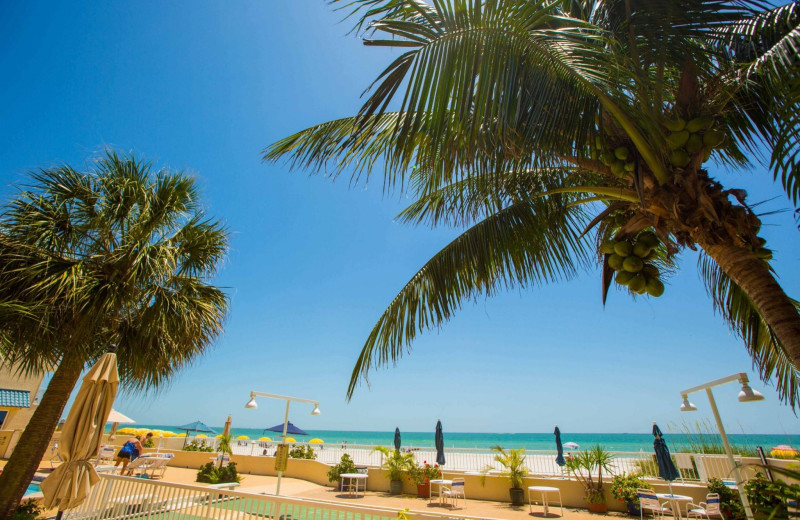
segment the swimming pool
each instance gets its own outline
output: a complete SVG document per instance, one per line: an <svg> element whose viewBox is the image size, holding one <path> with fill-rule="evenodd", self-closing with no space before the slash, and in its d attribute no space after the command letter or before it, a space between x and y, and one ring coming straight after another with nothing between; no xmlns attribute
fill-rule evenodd
<svg viewBox="0 0 800 520"><path fill-rule="evenodd" d="M39 483L32 482L27 488L26 492L25 492L24 496L28 496L35 493L41 493L41 488Z"/></svg>

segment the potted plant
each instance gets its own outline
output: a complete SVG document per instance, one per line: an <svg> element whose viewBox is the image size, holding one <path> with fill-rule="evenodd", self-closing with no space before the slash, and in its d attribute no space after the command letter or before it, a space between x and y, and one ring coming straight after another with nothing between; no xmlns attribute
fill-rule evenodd
<svg viewBox="0 0 800 520"><path fill-rule="evenodd" d="M409 469L410 480L417 486L417 493L420 498L429 498L431 490L431 480L442 478L442 472L438 464L432 466L425 461L424 460L422 465L418 465L415 461Z"/></svg>
<svg viewBox="0 0 800 520"><path fill-rule="evenodd" d="M640 516L639 502L637 489L646 487L646 484L639 474L624 474L614 476L611 483L611 490L612 496L622 502L626 502L628 511L631 516Z"/></svg>
<svg viewBox="0 0 800 520"><path fill-rule="evenodd" d="M335 465L328 471L327 475L329 479L329 482L338 482L340 491L344 491L340 475L348 473L354 473L357 471L355 463L347 453L343 454L339 463Z"/></svg>
<svg viewBox="0 0 800 520"><path fill-rule="evenodd" d="M599 445L588 450L579 452L575 455L566 458L566 467L585 488L585 498L589 505L589 511L603 513L607 512L606 500L603 491L603 471L611 474L611 463L613 456ZM596 480L592 475L596 472Z"/></svg>
<svg viewBox="0 0 800 520"><path fill-rule="evenodd" d="M372 450L379 452L385 456L381 468L387 471L387 475L390 481L390 493L394 495L402 493L402 480L405 474L410 471L411 467L416 464L412 453L402 453L398 450L392 450L383 446L377 446Z"/></svg>
<svg viewBox="0 0 800 520"><path fill-rule="evenodd" d="M510 489L509 489L511 504L515 506L520 506L524 504L524 497L523 480L529 469L524 465L525 459L525 449L510 449L507 451L498 445L491 448L496 454L494 460L500 464L503 468L500 472L500 476L507 478L510 484ZM488 472L495 469L492 465L487 465L482 472L481 484L485 484L485 479Z"/></svg>

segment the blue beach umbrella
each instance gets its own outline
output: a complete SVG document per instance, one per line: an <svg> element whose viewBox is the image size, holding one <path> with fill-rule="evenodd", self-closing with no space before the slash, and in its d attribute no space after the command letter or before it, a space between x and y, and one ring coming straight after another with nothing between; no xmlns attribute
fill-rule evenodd
<svg viewBox="0 0 800 520"><path fill-rule="evenodd" d="M654 443L654 449L660 477L668 482L670 489L670 494L672 494L671 482L675 480L679 477L679 472L672 461L670 453L665 441L663 440L661 431L654 421L652 432L655 438Z"/></svg>
<svg viewBox="0 0 800 520"><path fill-rule="evenodd" d="M557 451L557 456L555 462L560 466L564 466L566 462L563 456L563 449L560 430L556 424L554 432Z"/></svg>
<svg viewBox="0 0 800 520"><path fill-rule="evenodd" d="M195 422L180 426L175 429L186 430L186 436L184 439L184 446L185 446L189 436L189 432L211 433L215 434L216 432L211 428L204 423L200 421L195 421Z"/></svg>
<svg viewBox="0 0 800 520"><path fill-rule="evenodd" d="M287 428L286 429L287 434L298 435L308 435L306 432L292 424L290 420L286 424ZM281 424L268 428L264 429L264 431L270 431L279 433L283 434L284 425L282 422Z"/></svg>
<svg viewBox="0 0 800 520"><path fill-rule="evenodd" d="M435 444L437 452L436 459L436 463L441 466L445 465L444 445L441 420L437 420L436 428L435 433Z"/></svg>
<svg viewBox="0 0 800 520"><path fill-rule="evenodd" d="M394 436L394 446L396 451L399 451L401 446L401 436L400 432L399 427L396 427L395 433Z"/></svg>

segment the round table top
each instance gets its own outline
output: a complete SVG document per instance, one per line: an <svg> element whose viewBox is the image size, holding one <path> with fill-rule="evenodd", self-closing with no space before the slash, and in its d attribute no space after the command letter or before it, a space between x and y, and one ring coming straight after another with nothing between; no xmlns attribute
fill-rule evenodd
<svg viewBox="0 0 800 520"><path fill-rule="evenodd" d="M349 478L356 478L354 479L363 478L367 478L368 476L367 474L359 473L346 473L344 474L340 474L340 477Z"/></svg>
<svg viewBox="0 0 800 520"><path fill-rule="evenodd" d="M452 480L442 479L432 479L431 478L430 483L435 484L452 484Z"/></svg>
<svg viewBox="0 0 800 520"><path fill-rule="evenodd" d="M673 500L680 501L691 501L693 497L683 495L679 495L666 493L657 493L656 496L661 499Z"/></svg>
<svg viewBox="0 0 800 520"><path fill-rule="evenodd" d="M552 491L556 492L561 490L560 489L556 487L544 486L529 486L528 489L534 491Z"/></svg>

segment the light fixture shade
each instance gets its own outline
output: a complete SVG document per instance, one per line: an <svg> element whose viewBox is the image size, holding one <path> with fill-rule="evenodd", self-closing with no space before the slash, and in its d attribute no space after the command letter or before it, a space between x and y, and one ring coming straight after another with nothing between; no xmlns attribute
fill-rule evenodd
<svg viewBox="0 0 800 520"><path fill-rule="evenodd" d="M680 408L681 411L696 411L697 407L692 403L688 400L688 397L684 397L683 402Z"/></svg>
<svg viewBox="0 0 800 520"><path fill-rule="evenodd" d="M312 410L311 415L312 415L316 416L321 414L320 409L319 411L318 403L315 403L314 409Z"/></svg>
<svg viewBox="0 0 800 520"><path fill-rule="evenodd" d="M759 392L754 390L747 384L743 384L740 392L737 399L741 402L759 401L764 399L764 396Z"/></svg>
<svg viewBox="0 0 800 520"><path fill-rule="evenodd" d="M258 406L256 402L255 397L251 397L250 401L245 405L245 408L252 409L257 409Z"/></svg>

